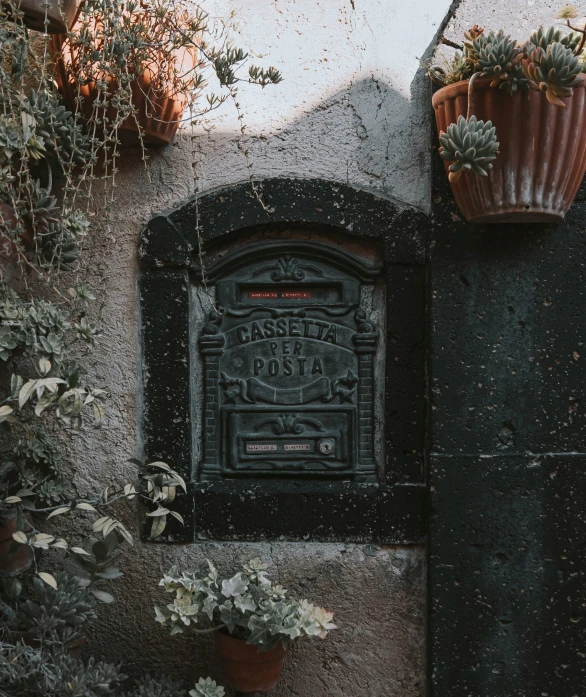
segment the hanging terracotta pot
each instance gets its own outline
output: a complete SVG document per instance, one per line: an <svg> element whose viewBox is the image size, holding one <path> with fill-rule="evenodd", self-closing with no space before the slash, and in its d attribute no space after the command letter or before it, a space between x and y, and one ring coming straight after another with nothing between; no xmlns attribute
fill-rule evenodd
<svg viewBox="0 0 586 697"><path fill-rule="evenodd" d="M261 653L255 645L247 644L244 640L238 639L218 631L214 633L215 646L219 654L226 683L236 691L246 693L265 692L273 688L277 683L282 669L286 654L286 649L280 644L275 648Z"/></svg>
<svg viewBox="0 0 586 697"><path fill-rule="evenodd" d="M24 15L24 22L28 28L37 31L50 34L65 33L71 26L76 16L78 5L78 0L16 0L16 4ZM45 22L46 18L48 23L45 29Z"/></svg>
<svg viewBox="0 0 586 697"><path fill-rule="evenodd" d="M17 532L16 518L16 514L13 510L2 514L0 518L0 577L14 577L29 569L32 564L34 557L33 549L27 545L20 545L13 555L9 554L13 541L13 533ZM27 522L30 522L30 516L26 514Z"/></svg>
<svg viewBox="0 0 586 697"><path fill-rule="evenodd" d="M479 223L491 222L501 223L557 222L563 219L578 190L586 168L586 79L583 78L570 97L563 98L565 108L550 104L542 91L529 90L510 96L506 91L490 87L490 80L477 80L473 86L471 114L484 121L490 120L495 128L500 152L485 178L468 171L451 185L454 196L467 221ZM468 102L468 81L461 81L437 90L432 99L438 131L444 131L462 115L466 118ZM450 163L445 163L446 173Z"/></svg>
<svg viewBox="0 0 586 697"><path fill-rule="evenodd" d="M178 129L187 104L185 95L172 90L164 75L159 73L155 64L145 66L141 75L130 83L132 100L136 113L127 117L118 127L117 133L122 145L140 144L139 134L142 130L144 142L160 145L169 144ZM77 95L81 96L81 114L85 120L106 117L111 124L117 118L117 109L111 104L104 108L95 109L95 101L100 95L96 79L100 78L106 81L108 93L115 96L118 86L116 79L109 75L101 74L96 70L91 73L94 79L85 81L80 86L76 81L82 70L78 57L77 49L71 45L70 39L65 35L56 35L51 38L51 46L55 59L55 75L58 87L68 109L75 113L78 107L76 101ZM193 48L182 48L175 52L174 61L181 74L186 74L197 65L197 50ZM80 21L79 18L71 29L75 33ZM101 32L95 31L95 35L99 36Z"/></svg>

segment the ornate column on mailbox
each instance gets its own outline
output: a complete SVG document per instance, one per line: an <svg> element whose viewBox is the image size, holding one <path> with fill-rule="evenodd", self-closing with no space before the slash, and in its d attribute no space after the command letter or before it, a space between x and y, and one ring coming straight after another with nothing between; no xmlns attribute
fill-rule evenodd
<svg viewBox="0 0 586 697"><path fill-rule="evenodd" d="M208 321L204 326L199 341L199 348L204 362L204 380L205 402L202 419L202 425L205 471L206 478L220 478L220 402L219 385L220 379L219 362L225 342L224 336L220 333L219 328L222 318L218 312L213 311L209 314Z"/></svg>
<svg viewBox="0 0 586 697"><path fill-rule="evenodd" d="M367 481L376 476L376 465L374 455L374 358L376 351L379 337L375 331L373 323L369 320L365 312L361 310L356 313L355 317L358 327L358 333L352 337L358 359L358 407L359 459L356 471L356 481Z"/></svg>

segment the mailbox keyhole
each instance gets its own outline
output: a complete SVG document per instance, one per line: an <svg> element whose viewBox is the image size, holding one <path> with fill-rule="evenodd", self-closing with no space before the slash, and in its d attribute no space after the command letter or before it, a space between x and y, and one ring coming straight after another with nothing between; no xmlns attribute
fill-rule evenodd
<svg viewBox="0 0 586 697"><path fill-rule="evenodd" d="M332 453L334 449L334 442L330 439L324 439L319 442L319 452L325 455L328 455Z"/></svg>

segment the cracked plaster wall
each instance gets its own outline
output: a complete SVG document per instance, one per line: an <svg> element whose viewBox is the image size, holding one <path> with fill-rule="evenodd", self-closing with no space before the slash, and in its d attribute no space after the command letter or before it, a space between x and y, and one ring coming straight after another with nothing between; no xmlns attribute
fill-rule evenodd
<svg viewBox="0 0 586 697"><path fill-rule="evenodd" d="M429 113L427 86L419 73L417 57L424 56L449 6L448 0L420 0L419 5L371 0L250 0L240 5L226 1L206 5L216 17L237 9L237 42L256 51L255 61L280 68L286 80L280 85L262 90L250 87L239 90L252 169L256 178L284 176L339 180L428 211L430 198ZM220 676L209 639L198 640L188 635L170 638L152 619L152 604L161 598L156 585L162 571L172 564L198 565L207 555L226 570L256 554L269 562L278 579L293 590L334 610L340 627L327 641L302 644L294 649L275 695L331 695L337 697L422 697L425 692L424 627L425 549L325 544L200 544L186 547L137 543L121 560L126 575L113 588L118 602L104 609L90 639L91 648L109 660L123 661L127 672L163 670L191 680L202 675ZM169 147L152 152L146 169L137 152L126 150L120 160L115 202L98 207L88 252L87 280L101 293L96 317L104 330L90 370L92 379L110 390L108 427L102 431L73 434L67 445L79 465L79 491L128 477L133 471L125 459L141 452L138 382L137 279L137 242L140 230L151 217L193 194L192 164L195 159L202 192L246 180L248 167L238 144L238 120L232 104L228 103L199 125L194 149L186 127ZM130 506L124 515L129 526L136 530L139 515Z"/></svg>

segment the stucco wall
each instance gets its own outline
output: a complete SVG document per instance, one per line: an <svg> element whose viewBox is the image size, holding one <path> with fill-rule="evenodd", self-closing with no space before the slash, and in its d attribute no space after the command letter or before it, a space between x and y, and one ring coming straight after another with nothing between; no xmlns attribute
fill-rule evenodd
<svg viewBox="0 0 586 697"><path fill-rule="evenodd" d="M428 210L430 197L429 116L427 85L418 70L417 58L426 52L449 5L449 0L420 0L416 13L409 3L384 3L379 0L248 0L238 11L239 43L255 49L257 61L283 70L284 83L264 90L242 87L238 99L245 115L247 145L255 178L273 176L320 177L372 190L394 200ZM123 660L128 672L163 670L189 679L208 674L220 678L210 642L185 635L172 638L152 620L152 604L161 598L156 584L162 571L171 564L199 564L207 555L226 571L255 554L268 561L282 584L334 610L340 628L326 641L309 643L295 648L276 694L388 697L422 697L425 691L424 612L425 551L421 548L381 548L336 544L208 544L185 547L137 543L121 560L125 575L113 588L118 603L104 609L89 645L111 661ZM108 428L70 437L71 456L79 463L78 489L125 479L132 471L125 458L141 453L136 279L138 232L152 216L194 193L192 164L195 160L202 192L248 179L247 166L239 146L239 126L233 106L229 103L200 125L194 148L187 127L168 148L152 152L146 170L138 153L126 150L120 160L115 202L98 205L88 251L87 279L101 295L97 313L104 332L90 367L93 380L111 391ZM126 513L127 523L136 530L138 514L130 505ZM226 15L234 4L217 2L213 13Z"/></svg>

